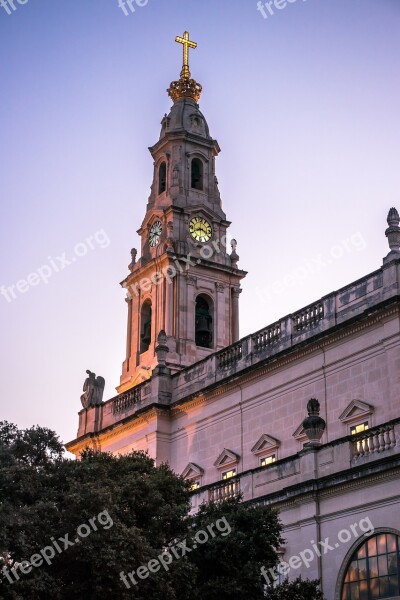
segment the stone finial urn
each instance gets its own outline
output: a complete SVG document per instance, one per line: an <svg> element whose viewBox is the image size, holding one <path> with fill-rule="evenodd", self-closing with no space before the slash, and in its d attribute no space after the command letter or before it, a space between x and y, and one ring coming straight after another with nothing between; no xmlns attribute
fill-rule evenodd
<svg viewBox="0 0 400 600"><path fill-rule="evenodd" d="M326 427L326 423L324 419L319 416L320 410L320 402L316 399L313 398L309 400L307 405L308 417L305 418L302 424L305 432L309 440L306 446L316 446L320 445L320 441Z"/></svg>
<svg viewBox="0 0 400 600"><path fill-rule="evenodd" d="M237 246L237 242L234 238L231 242L232 252L230 255L231 260L233 268L237 268L237 264L239 260L239 257L236 251Z"/></svg>
<svg viewBox="0 0 400 600"><path fill-rule="evenodd" d="M165 331L161 330L159 333L157 340L158 344L155 349L155 353L156 353L159 366L166 366L166 359L169 349L167 343L167 337Z"/></svg>
<svg viewBox="0 0 400 600"><path fill-rule="evenodd" d="M386 258L384 260L385 263L400 258L400 226L399 228L400 219L399 214L396 208L392 207L388 213L387 222L389 226L386 230L385 234L388 240L390 251Z"/></svg>

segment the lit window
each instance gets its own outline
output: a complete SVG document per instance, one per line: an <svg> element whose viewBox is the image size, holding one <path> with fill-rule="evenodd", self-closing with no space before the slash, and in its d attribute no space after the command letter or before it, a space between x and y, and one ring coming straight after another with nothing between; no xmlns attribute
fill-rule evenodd
<svg viewBox="0 0 400 600"><path fill-rule="evenodd" d="M392 599L399 596L400 592L399 537L393 534L383 533L372 537L368 538L350 559L344 579L341 600L359 600Z"/></svg>
<svg viewBox="0 0 400 600"><path fill-rule="evenodd" d="M200 488L200 482L195 480L195 481L192 482L190 486L189 491L194 491Z"/></svg>
<svg viewBox="0 0 400 600"><path fill-rule="evenodd" d="M262 466L266 466L275 462L276 462L276 454L273 454L271 455L261 459L260 461L260 465Z"/></svg>
<svg viewBox="0 0 400 600"><path fill-rule="evenodd" d="M351 427L350 429L351 435L355 435L356 434L361 433L369 429L368 422L364 422L364 423L357 425Z"/></svg>
<svg viewBox="0 0 400 600"><path fill-rule="evenodd" d="M235 476L236 474L236 469L232 469L228 471L222 473L222 479L225 480L229 479Z"/></svg>

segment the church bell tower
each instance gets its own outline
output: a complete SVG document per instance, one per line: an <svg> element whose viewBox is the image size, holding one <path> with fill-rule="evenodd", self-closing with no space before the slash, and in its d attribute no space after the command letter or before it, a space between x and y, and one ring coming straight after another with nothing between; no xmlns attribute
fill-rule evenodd
<svg viewBox="0 0 400 600"><path fill-rule="evenodd" d="M235 239L227 246L227 231L230 224L222 208L214 162L220 151L218 142L210 136L208 125L197 104L203 87L192 78L189 68L189 50L197 47L186 32L175 41L183 45L183 65L179 80L171 83L168 93L173 102L170 112L162 120L159 140L149 149L154 161L153 181L144 219L138 232L141 238L141 256L137 260L137 249L131 251L130 273L121 284L127 290L128 320L126 355L118 391L122 392L150 377L152 370L157 364L156 348L158 335L165 332L168 349L166 364L173 373L239 340L239 306L240 282L247 273L237 268L238 258Z"/></svg>

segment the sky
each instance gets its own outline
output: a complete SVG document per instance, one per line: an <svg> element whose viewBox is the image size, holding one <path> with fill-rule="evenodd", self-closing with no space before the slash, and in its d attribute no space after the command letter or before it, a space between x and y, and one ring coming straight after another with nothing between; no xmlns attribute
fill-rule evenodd
<svg viewBox="0 0 400 600"><path fill-rule="evenodd" d="M38 424L55 430L65 442L75 437L86 368L106 378L105 399L115 396L125 352L127 308L120 283L127 275L131 247L140 247L137 231L144 216L154 168L148 148L158 140L161 120L171 105L165 89L180 75L182 49L173 40L187 29L198 46L191 54L191 75L204 86L200 107L221 147L217 171L223 206L238 244L239 266L248 271L240 301L240 333L243 337L379 268L389 250L385 236L387 210L393 205L400 209L400 81L399 76L400 0L278 0L262 13L254 0L137 0L124 12L116 0L14 0L15 11L6 0L0 8L1 95L0 126L0 337L0 420L8 420L23 428Z"/></svg>

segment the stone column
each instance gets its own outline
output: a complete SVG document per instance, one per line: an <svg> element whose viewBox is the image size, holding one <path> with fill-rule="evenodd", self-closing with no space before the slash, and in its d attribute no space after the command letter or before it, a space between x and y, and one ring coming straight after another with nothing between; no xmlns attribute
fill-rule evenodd
<svg viewBox="0 0 400 600"><path fill-rule="evenodd" d="M233 287L232 290L232 344L239 340L239 296L242 291L240 287Z"/></svg>
<svg viewBox="0 0 400 600"><path fill-rule="evenodd" d="M190 274L188 274L185 279L186 279L187 289L187 301L186 328L185 337L187 340L191 340L195 341L195 300L197 285L197 277Z"/></svg>
<svg viewBox="0 0 400 600"><path fill-rule="evenodd" d="M128 306L128 310L127 333L126 354L126 358L127 362L128 362L131 356L132 333L132 298L133 297L129 296L124 300L127 302Z"/></svg>
<svg viewBox="0 0 400 600"><path fill-rule="evenodd" d="M225 285L218 282L215 285L216 292L215 296L214 317L213 328L215 332L215 340L213 336L213 345L215 350L224 347L230 343L230 333L227 341L226 338L226 329L225 324L227 320L226 317L226 293L230 291L225 289Z"/></svg>
<svg viewBox="0 0 400 600"><path fill-rule="evenodd" d="M165 280L165 330L167 336L173 336L174 299L174 285L175 278L170 281Z"/></svg>

